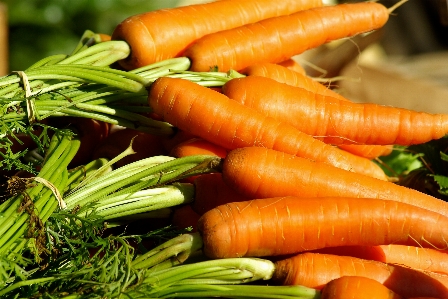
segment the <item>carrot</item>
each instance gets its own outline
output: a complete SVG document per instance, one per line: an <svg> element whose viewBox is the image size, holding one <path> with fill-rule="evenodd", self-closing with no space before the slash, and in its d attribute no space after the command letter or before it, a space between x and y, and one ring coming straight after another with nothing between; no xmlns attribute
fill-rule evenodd
<svg viewBox="0 0 448 299"><path fill-rule="evenodd" d="M278 82L302 88L316 94L321 94L324 96L328 96L335 97L342 100L349 100L341 95L315 80L305 75L292 70L282 65L266 62L262 62L251 65L240 71L243 75L250 76L257 76L266 77L278 81Z"/></svg>
<svg viewBox="0 0 448 299"><path fill-rule="evenodd" d="M376 280L361 276L342 276L344 277L337 278L327 283L321 292L321 299L402 299L403 297L395 293Z"/></svg>
<svg viewBox="0 0 448 299"><path fill-rule="evenodd" d="M381 168L370 160L356 156L319 141L287 124L264 115L250 108L231 100L222 94L187 80L176 78L160 77L149 88L148 101L155 113L174 126L189 133L229 150L249 146L257 146L275 149L299 156L318 161L322 161L341 168L386 180L386 176Z"/></svg>
<svg viewBox="0 0 448 299"><path fill-rule="evenodd" d="M170 152L170 156L176 157L177 158L194 155L214 155L223 158L227 155L227 150L219 146L205 140L201 138L193 138L183 142L174 147Z"/></svg>
<svg viewBox="0 0 448 299"><path fill-rule="evenodd" d="M339 144L338 147L353 154L370 159L378 158L378 157L382 156L386 156L392 153L393 149L393 145L382 145L350 144Z"/></svg>
<svg viewBox="0 0 448 299"><path fill-rule="evenodd" d="M258 62L267 62L278 63L304 52L309 49L315 48L330 41L352 36L380 28L386 23L389 17L389 10L381 4L372 2L363 2L359 3L332 5L309 9L283 16L274 17L238 27L209 34L199 39L186 49L183 55L192 60L191 71L207 71L212 67L216 67L220 71L225 72L233 69L238 71Z"/></svg>
<svg viewBox="0 0 448 299"><path fill-rule="evenodd" d="M325 97L327 96L339 99L345 101L349 101L348 99L328 88L324 85L307 76L303 73L299 73L290 69L287 66L294 60L290 59L289 60L279 64L266 63L259 63L250 66L241 71L241 73L247 76L260 76L269 78L279 82L305 89L315 94L319 94ZM342 144L338 147L356 155L371 159L381 156L390 154L392 150L392 146L388 145L385 146L381 145L371 145L349 144Z"/></svg>
<svg viewBox="0 0 448 299"><path fill-rule="evenodd" d="M258 147L248 147L230 151L222 164L222 172L224 181L239 193L250 198L260 198L286 196L311 197L351 197L378 198L398 201L436 212L448 217L448 203L439 199L412 189L389 182L380 180L337 168L324 163L311 161L306 159L270 149Z"/></svg>
<svg viewBox="0 0 448 299"><path fill-rule="evenodd" d="M172 151L175 147L182 143L194 138L198 138L198 137L185 130L181 130L177 128L174 134L175 135L165 137L162 143L164 148L168 153Z"/></svg>
<svg viewBox="0 0 448 299"><path fill-rule="evenodd" d="M242 78L232 79L225 84L222 89L224 94L228 97L267 115L287 122L304 132L315 137L319 137L327 143L336 144L346 143L388 145L395 144L405 145L418 144L442 137L448 133L448 114L432 114L394 107L370 103L355 103L327 96L316 94L302 88L294 87L265 77L250 76Z"/></svg>
<svg viewBox="0 0 448 299"><path fill-rule="evenodd" d="M304 68L298 62L291 58L281 62L277 63L277 65L287 68L287 69L298 73L302 75L306 75L306 72Z"/></svg>
<svg viewBox="0 0 448 299"><path fill-rule="evenodd" d="M179 56L195 40L207 34L226 29L232 28L271 17L287 14L314 7L322 6L322 0L286 0L281 2L269 0L224 0L213 2L153 11L135 15L124 20L115 28L112 34L112 40L123 40L127 42L132 50L128 58L120 62L121 66L127 70L133 69L159 61Z"/></svg>
<svg viewBox="0 0 448 299"><path fill-rule="evenodd" d="M286 285L301 285L312 288L321 289L328 283L333 280L345 276L361 276L376 280L397 294L404 297L431 296L441 298L448 298L448 276L429 272L421 271L396 265L391 265L380 262L360 259L352 257L313 253L303 253L276 262L276 269L274 274L273 281Z"/></svg>
<svg viewBox="0 0 448 299"><path fill-rule="evenodd" d="M378 245L399 244L447 249L448 225L448 217L412 205L394 201L370 198L331 197L315 198L303 198L292 196L249 200L241 202L234 202L219 206L203 214L198 223L198 229L203 239L205 255L211 258L254 257L286 255L328 247L355 245Z"/></svg>
<svg viewBox="0 0 448 299"><path fill-rule="evenodd" d="M346 246L320 249L314 252L339 255L343 255L366 259L374 260L384 262L390 264L398 264L416 269L428 271L448 275L448 252L427 248L418 247L393 244L388 245L368 246Z"/></svg>
<svg viewBox="0 0 448 299"><path fill-rule="evenodd" d="M103 33L98 33L98 35L100 38L101 42L110 41L111 39L111 35Z"/></svg>
<svg viewBox="0 0 448 299"><path fill-rule="evenodd" d="M221 173L212 173L208 174L204 174L196 177L193 183L195 187L195 198L191 205L193 210L200 215L202 215L208 211L220 205L232 202L246 201L250 199L250 198L241 195L231 188L223 181Z"/></svg>

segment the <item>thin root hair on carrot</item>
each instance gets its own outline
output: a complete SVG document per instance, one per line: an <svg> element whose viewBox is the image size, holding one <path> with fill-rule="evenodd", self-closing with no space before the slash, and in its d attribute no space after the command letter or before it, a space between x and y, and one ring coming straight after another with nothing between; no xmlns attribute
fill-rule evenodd
<svg viewBox="0 0 448 299"><path fill-rule="evenodd" d="M395 4L389 8L388 7L389 14L393 14L391 13L406 2L409 0L401 0Z"/></svg>

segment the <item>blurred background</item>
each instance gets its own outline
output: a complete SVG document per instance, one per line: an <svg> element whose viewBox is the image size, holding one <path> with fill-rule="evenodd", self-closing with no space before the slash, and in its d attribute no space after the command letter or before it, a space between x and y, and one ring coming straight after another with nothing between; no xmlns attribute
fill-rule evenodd
<svg viewBox="0 0 448 299"><path fill-rule="evenodd" d="M88 29L97 32L111 34L117 24L129 16L151 10L197 3L206 2L205 0L1 0L2 7L1 11L3 16L0 21L7 24L9 68L11 70L23 70L41 58L54 54L67 54L73 50L84 31Z"/></svg>
<svg viewBox="0 0 448 299"><path fill-rule="evenodd" d="M448 45L448 0L409 0L393 12L386 26L373 34L327 45L307 52L299 57L311 77L332 78L339 76L350 79L338 82L338 86L349 99L364 101L376 101L382 99L389 104L389 97L397 98L401 95L390 81L388 70L392 67L398 66L403 72L399 74L392 72L393 79L399 78L402 73L419 75L425 79L430 78L431 83L437 81L437 87L442 86L442 94L428 96L428 92L422 87L416 87L415 82L408 82L409 86L422 92L439 104L430 110L448 110L448 67L448 56L446 52ZM0 57L6 57L0 64L0 76L10 71L23 70L41 58L54 54L67 54L71 52L85 30L110 34L118 23L131 15L157 9L207 2L211 0L0 0ZM413 103L408 108L427 109L422 106L421 94L412 91L409 96L414 99L400 100L399 106L403 103ZM324 4L335 4L345 2L358 2L362 0L324 0ZM376 67L372 78L362 81L360 77L368 75L372 64ZM380 0L379 2L389 7L395 4L398 0ZM389 89L382 94L384 82L388 82ZM406 89L408 85L403 85L400 90ZM433 85L427 89L433 91ZM373 63L365 65L365 61ZM367 88L362 82L368 83ZM367 95L366 90L372 90Z"/></svg>

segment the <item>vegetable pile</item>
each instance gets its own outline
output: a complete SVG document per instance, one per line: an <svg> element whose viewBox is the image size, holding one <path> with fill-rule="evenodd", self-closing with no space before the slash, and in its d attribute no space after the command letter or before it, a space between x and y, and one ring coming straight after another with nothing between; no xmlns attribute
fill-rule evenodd
<svg viewBox="0 0 448 299"><path fill-rule="evenodd" d="M142 13L122 21L111 35L86 31L71 53L43 58L28 68L0 78L0 170L2 174L0 212L0 298L197 298L201 297L246 298L448 298L448 195L447 150L448 116L373 104L355 103L311 77L295 62L294 56L334 40L359 36L382 28L403 0L389 8L377 2L325 5L319 0L279 1L265 0L220 1Z"/></svg>

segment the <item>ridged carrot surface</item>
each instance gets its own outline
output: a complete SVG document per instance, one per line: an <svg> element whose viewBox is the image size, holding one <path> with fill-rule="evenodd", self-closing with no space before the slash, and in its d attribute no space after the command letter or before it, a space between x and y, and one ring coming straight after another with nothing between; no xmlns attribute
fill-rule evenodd
<svg viewBox="0 0 448 299"><path fill-rule="evenodd" d="M159 61L178 56L193 42L204 35L258 21L267 18L287 14L314 7L322 6L322 0L284 0L280 1L266 0L224 0L213 2L152 11L132 16L121 22L113 31L112 39L126 41L131 49L131 55L126 59L119 62L126 69L133 69Z"/></svg>
<svg viewBox="0 0 448 299"><path fill-rule="evenodd" d="M448 114L433 114L389 106L370 103L355 103L328 95L317 94L305 89L278 82L269 78L257 76L248 76L243 78L232 79L224 85L222 89L224 94L236 101L274 118L281 119L308 134L332 144L351 143L359 144L390 145L394 144L405 145L419 144L443 137L448 133Z"/></svg>
<svg viewBox="0 0 448 299"><path fill-rule="evenodd" d="M330 41L351 36L380 28L385 25L389 17L389 11L384 5L373 2L362 2L358 3L331 5L306 10L283 16L275 17L238 27L209 34L199 39L186 49L183 55L190 58L192 62L191 71L207 71L213 67L217 67L219 71L225 72L233 69L238 71L257 62L265 62L278 63L284 61L309 49L315 48Z"/></svg>
<svg viewBox="0 0 448 299"><path fill-rule="evenodd" d="M406 298L415 297L425 297L448 298L448 276L429 272L421 271L397 265L390 265L385 263L344 256L339 256L327 254L304 253L280 261L276 263L276 273L274 279L286 285L302 285L314 288L322 288L329 282L335 279L345 276L361 276L376 280L394 292Z"/></svg>
<svg viewBox="0 0 448 299"><path fill-rule="evenodd" d="M233 150L229 152L224 161L222 171L224 181L232 188L243 195L252 198L260 198L286 196L311 197L329 197L378 198L392 200L410 204L448 216L448 203L442 200L406 187L389 182L380 180L337 168L327 164L306 159L270 149L258 147L248 147Z"/></svg>
<svg viewBox="0 0 448 299"><path fill-rule="evenodd" d="M356 245L379 245L398 244L420 246L427 248L447 248L448 230L448 217L408 204L394 201L371 198L330 197L316 198L310 197L286 196L280 197L258 199L221 205L203 214L198 222L198 230L202 236L204 244L204 253L211 258L257 257L286 255L328 247Z"/></svg>
<svg viewBox="0 0 448 299"><path fill-rule="evenodd" d="M230 150L242 147L255 146L271 148L309 159L324 162L340 168L360 173L380 179L387 180L384 172L380 167L369 160L349 153L324 143L302 132L290 125L264 115L229 98L222 94L187 80L177 78L161 77L152 84L149 89L148 101L155 113L174 126L180 129Z"/></svg>

